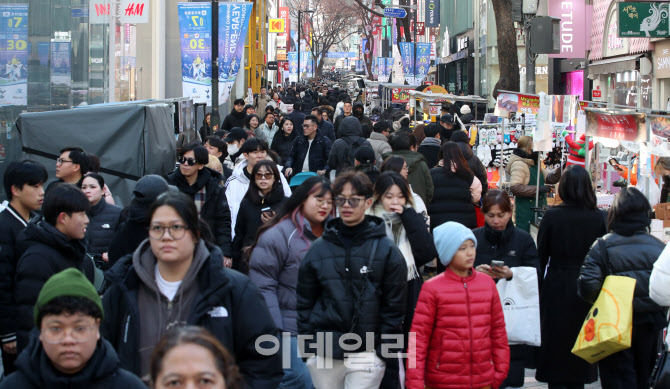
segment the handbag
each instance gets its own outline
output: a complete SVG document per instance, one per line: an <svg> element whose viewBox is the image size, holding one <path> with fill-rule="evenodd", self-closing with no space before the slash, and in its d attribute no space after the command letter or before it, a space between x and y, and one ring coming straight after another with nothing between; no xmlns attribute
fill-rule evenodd
<svg viewBox="0 0 670 389"><path fill-rule="evenodd" d="M610 267L606 244L603 239L599 239L598 243L609 274L605 279L600 294L587 315L573 348L572 353L592 364L608 356L631 346L632 328L633 299L636 280L629 277L611 275L612 273Z"/></svg>
<svg viewBox="0 0 670 389"><path fill-rule="evenodd" d="M512 280L501 279L496 285L500 298L505 319L506 330L509 344L511 345L524 344L534 346L541 346L540 310L539 301L539 294L537 274L537 269L530 267L515 267L511 269L514 272Z"/></svg>
<svg viewBox="0 0 670 389"><path fill-rule="evenodd" d="M650 387L653 389L670 389L670 351L668 350L668 346L664 339L659 344L659 349L658 356L650 377ZM668 330L666 327L666 333Z"/></svg>

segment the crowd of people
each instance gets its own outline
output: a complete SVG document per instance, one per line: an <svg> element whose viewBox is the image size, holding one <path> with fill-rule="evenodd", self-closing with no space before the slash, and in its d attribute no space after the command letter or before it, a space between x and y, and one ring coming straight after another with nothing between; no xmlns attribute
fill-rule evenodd
<svg viewBox="0 0 670 389"><path fill-rule="evenodd" d="M472 150L467 132L454 125L453 115L445 114L436 122L411 128L407 115L393 120L366 117L363 104L352 100L346 92L319 84L295 88L262 89L251 104L236 99L218 131L212 132L210 114L199 130L178 135L178 167L164 176L148 175L137 181L129 205L117 206L101 174L99 159L79 147L65 147L56 161L56 181L50 181L44 166L29 159L10 163L2 180L9 203L0 214L0 333L5 378L0 381L0 389L11 388L269 388L518 388L524 386L524 368L537 368L536 377L552 389L579 388L600 378L604 388L647 388L670 303L670 251L648 232L653 211L644 195L632 187L620 190L608 214L598 209L590 175L577 164L557 173L536 165L531 138L523 136L507 166L513 200L505 190L489 189L485 167ZM636 279L631 347L600 360L598 369L570 352L607 275L624 275ZM518 267L531 268L538 276L542 346L509 345L497 281L513 279ZM532 214L530 198L552 191L548 185L535 186L537 174L558 185L561 204L550 208L542 218L536 243L528 232Z"/></svg>

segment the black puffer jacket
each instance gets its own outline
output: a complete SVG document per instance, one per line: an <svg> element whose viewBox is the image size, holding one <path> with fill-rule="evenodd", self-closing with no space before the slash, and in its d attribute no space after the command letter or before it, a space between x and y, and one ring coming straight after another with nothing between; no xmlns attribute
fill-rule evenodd
<svg viewBox="0 0 670 389"><path fill-rule="evenodd" d="M300 265L297 292L298 334L314 336L320 332L332 332L332 358L343 359L344 350L338 344L340 336L351 331L356 307L364 285L363 295L360 299L359 314L353 331L364 340L367 332L374 333L375 349L381 358L381 344L392 341L380 339L382 334L401 334L406 308L407 268L404 259L392 240L387 237L383 220L368 215L362 223L354 227L345 227L339 218L328 221L323 235L313 243ZM367 267L375 239L378 243L369 273L365 273L363 267ZM315 348L313 343L306 342L306 348ZM364 342L359 351L364 351ZM365 285L365 274L369 279Z"/></svg>
<svg viewBox="0 0 670 389"><path fill-rule="evenodd" d="M238 272L222 267L223 259L220 251L216 246L206 245L211 254L196 275L197 294L190 306L187 324L201 326L209 331L233 354L249 389L274 389L278 387L283 374L281 363L281 351L269 356L262 356L255 347L256 339L263 334L276 335L277 330L263 298L258 289L248 278ZM133 266L133 255L127 255L104 275L111 285L103 297L103 305L105 316L101 329L103 335L114 347L121 362L121 366L137 374L140 369L139 339L141 315L139 311L138 299L139 289L142 282Z"/></svg>
<svg viewBox="0 0 670 389"><path fill-rule="evenodd" d="M328 165L331 170L336 169L338 174L354 166L354 162L353 158L358 147L366 147L373 148L367 139L361 137L361 126L359 120L352 116L342 118L338 133L339 138L334 142L328 159Z"/></svg>
<svg viewBox="0 0 670 389"><path fill-rule="evenodd" d="M482 191L481 195L484 196L488 189L488 178L486 168L476 155L475 156L470 145L462 142L455 142L459 147L463 155L467 161L469 168L480 181L482 185Z"/></svg>
<svg viewBox="0 0 670 389"><path fill-rule="evenodd" d="M230 114L225 117L221 125L221 129L228 131L235 127L243 128L245 119L247 115L244 111L238 112L233 108Z"/></svg>
<svg viewBox="0 0 670 389"><path fill-rule="evenodd" d="M469 228L473 229L477 227L475 208L472 202L472 196L470 191L470 187L474 179L474 175L468 181L455 175L446 175L443 167L437 167L430 170L430 174L433 182L434 192L431 203L427 205L428 212L430 219L431 230L444 223L450 221L455 221Z"/></svg>
<svg viewBox="0 0 670 389"><path fill-rule="evenodd" d="M29 345L18 357L16 364L17 371L4 379L0 385L0 389L38 389L42 388L57 389L103 389L112 388L135 389L145 389L146 387L140 379L126 370L121 368L117 355L110 343L103 339L99 340L93 354L81 371L73 375L66 375L57 371L47 356L38 338L34 337Z"/></svg>
<svg viewBox="0 0 670 389"><path fill-rule="evenodd" d="M484 227L476 228L473 232L477 240L476 258L474 265L475 267L482 264L490 265L492 260L504 261L506 266L511 268L522 266L536 268L538 273L538 281L540 278L540 262L536 245L533 239L529 233L521 229L515 227L513 222L510 220L507 225L506 229L502 231L497 231L493 229L486 223Z"/></svg>
<svg viewBox="0 0 670 389"><path fill-rule="evenodd" d="M287 137L282 129L278 130L274 135L270 149L278 154L281 159L280 164L285 165L287 160L290 156L294 141L296 137L296 132L297 130L294 125L294 130Z"/></svg>
<svg viewBox="0 0 670 389"><path fill-rule="evenodd" d="M110 244L116 233L122 208L115 205L109 204L103 198L95 205L91 207L87 213L89 219L89 223L87 227L85 237L87 241L89 254L94 255L100 255L109 250Z"/></svg>
<svg viewBox="0 0 670 389"><path fill-rule="evenodd" d="M38 216L31 221L19 236L17 243L17 253L22 253L17 265L14 294L17 314L15 319L17 328L17 338L20 353L27 345L30 331L34 328L33 307L44 284L51 276L65 269L74 267L82 271L90 281L94 282L94 268L93 263L86 253L86 248L82 240L70 240L57 229Z"/></svg>
<svg viewBox="0 0 670 389"><path fill-rule="evenodd" d="M301 172L306 158L309 157L309 171L316 172L319 170L326 170L326 174L331 170L328 164L328 160L332 147L332 143L329 138L322 136L321 132L317 128L317 133L310 147L308 139L304 136L298 136L294 141L290 156L285 163L285 168L293 168L293 176ZM307 154L309 150L309 155Z"/></svg>
<svg viewBox="0 0 670 389"><path fill-rule="evenodd" d="M110 267L120 259L126 255L133 253L137 248L141 242L148 238L148 225L147 214L151 203L143 200L133 199L130 205L121 212L119 225L109 247L108 256L110 263Z"/></svg>
<svg viewBox="0 0 670 389"><path fill-rule="evenodd" d="M222 179L221 175L217 172L205 167L198 174L197 182L193 185L189 185L185 178L178 169L166 177L168 183L176 186L182 192L192 197L206 185L206 198L200 213L201 220L205 221L211 229L216 243L222 251L225 257L231 257L232 253L231 230L231 222L230 209L227 202L224 189L220 184Z"/></svg>
<svg viewBox="0 0 670 389"><path fill-rule="evenodd" d="M655 237L645 232L639 232L629 236L624 236L612 231L602 238L606 245L607 255L603 254L601 240L596 240L587 255L582 266L578 283L578 293L586 302L593 303L597 299L606 277L610 274L634 278L636 282L633 303L633 326L641 324L656 324L658 329L663 328L665 321L665 310L654 302L649 295L649 280L654 264L665 247L664 243Z"/></svg>

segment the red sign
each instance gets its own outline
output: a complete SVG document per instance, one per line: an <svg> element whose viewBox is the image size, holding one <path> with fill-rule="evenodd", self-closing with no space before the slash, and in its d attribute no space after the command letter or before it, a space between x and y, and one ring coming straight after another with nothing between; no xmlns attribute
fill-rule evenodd
<svg viewBox="0 0 670 389"><path fill-rule="evenodd" d="M392 91L392 103L408 103L409 101L409 95L408 91L415 89L413 88L393 88Z"/></svg>
<svg viewBox="0 0 670 389"><path fill-rule="evenodd" d="M283 37L284 37L286 44L287 49L291 50L292 49L287 46L290 46L290 36L289 34L290 30L289 21L290 23L289 12L289 8L287 7L279 7L278 10L278 15L280 19L284 19L284 32L277 35Z"/></svg>
<svg viewBox="0 0 670 389"><path fill-rule="evenodd" d="M288 71L289 71L289 64L286 60L285 62L280 62L280 65L283 70Z"/></svg>
<svg viewBox="0 0 670 389"><path fill-rule="evenodd" d="M435 84L431 81L424 81L423 84L426 85L433 85Z"/></svg>
<svg viewBox="0 0 670 389"><path fill-rule="evenodd" d="M595 136L612 139L630 141L632 142L644 140L646 136L645 114L612 115L588 111L586 112L587 124L586 134L590 136Z"/></svg>
<svg viewBox="0 0 670 389"><path fill-rule="evenodd" d="M378 35L381 31L381 17L377 16L373 16L372 20L371 21L372 31L372 35Z"/></svg>
<svg viewBox="0 0 670 389"><path fill-rule="evenodd" d="M594 99L597 98L601 98L602 96L602 92L598 89L592 91L592 96Z"/></svg>

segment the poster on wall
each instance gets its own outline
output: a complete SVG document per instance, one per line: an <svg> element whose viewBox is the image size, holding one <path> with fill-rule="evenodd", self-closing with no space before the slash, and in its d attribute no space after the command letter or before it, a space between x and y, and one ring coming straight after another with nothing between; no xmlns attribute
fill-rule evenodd
<svg viewBox="0 0 670 389"><path fill-rule="evenodd" d="M183 96L192 98L195 103L204 103L211 104L211 78L212 74L211 63L211 3L178 3L178 10L181 52L182 86Z"/></svg>
<svg viewBox="0 0 670 389"><path fill-rule="evenodd" d="M511 112L527 113L532 114L537 114L539 109L539 97L535 96L519 94L505 93L500 93L497 99L494 114L496 116L508 118Z"/></svg>
<svg viewBox="0 0 670 389"><path fill-rule="evenodd" d="M68 41L59 41L53 40L51 43L51 49L50 51L51 55L50 78L52 85L65 85L69 86L71 83L71 65L70 61L71 43Z"/></svg>
<svg viewBox="0 0 670 389"><path fill-rule="evenodd" d="M426 77L430 67L430 59L431 43L417 43L416 54L416 76L415 85L420 85Z"/></svg>
<svg viewBox="0 0 670 389"><path fill-rule="evenodd" d="M402 61L403 70L405 75L405 79L409 85L415 85L414 58L414 42L401 42L399 43Z"/></svg>
<svg viewBox="0 0 670 389"><path fill-rule="evenodd" d="M232 89L239 70L246 39L249 22L253 4L249 2L229 3L220 2L219 5L218 57L219 67L219 102L224 103L228 98Z"/></svg>
<svg viewBox="0 0 670 389"><path fill-rule="evenodd" d="M586 132L587 136L595 136L605 138L635 142L640 142L645 140L646 136L645 114L636 114L614 115L586 111L586 119L587 123Z"/></svg>
<svg viewBox="0 0 670 389"><path fill-rule="evenodd" d="M27 105L27 69L29 51L28 42L28 4L0 4L0 66L0 105Z"/></svg>

